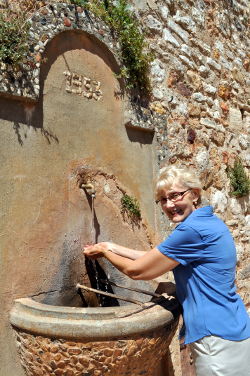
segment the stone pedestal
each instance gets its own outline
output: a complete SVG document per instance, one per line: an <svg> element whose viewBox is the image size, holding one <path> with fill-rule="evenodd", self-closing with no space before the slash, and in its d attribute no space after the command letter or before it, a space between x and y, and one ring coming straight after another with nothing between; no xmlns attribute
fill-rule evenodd
<svg viewBox="0 0 250 376"><path fill-rule="evenodd" d="M22 365L28 376L48 375L53 376L102 376L106 375L113 376L138 376L142 375L149 376L154 376L161 360L167 351L178 321L178 316L177 312L178 306L175 300L168 300L162 297L156 302L145 303L142 307L134 305L118 307L83 308L51 306L35 302L28 298L16 300L11 313L11 322L15 330L18 349ZM168 376L167 369L163 376Z"/></svg>

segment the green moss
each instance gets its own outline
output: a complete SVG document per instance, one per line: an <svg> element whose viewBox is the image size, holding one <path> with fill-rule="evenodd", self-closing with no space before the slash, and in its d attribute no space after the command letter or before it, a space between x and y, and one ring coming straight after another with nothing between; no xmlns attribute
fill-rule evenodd
<svg viewBox="0 0 250 376"><path fill-rule="evenodd" d="M25 14L19 14L18 17L14 17L9 11L7 11L0 14L0 60L4 63L11 64L15 65L23 61L27 55L29 49L28 42L28 33L30 25L25 18Z"/></svg>
<svg viewBox="0 0 250 376"><path fill-rule="evenodd" d="M70 0L71 3L75 5L85 7L87 5L88 1L89 0Z"/></svg>
<svg viewBox="0 0 250 376"><path fill-rule="evenodd" d="M231 186L232 188L231 195L235 196L236 197L242 197L248 195L250 191L250 180L247 175L244 169L242 162L238 157L234 162L234 166L227 169L228 174L230 181Z"/></svg>
<svg viewBox="0 0 250 376"><path fill-rule="evenodd" d="M141 219L141 213L139 205L139 202L134 198L126 194L123 194L125 195L121 198L122 210L124 212L126 212L131 219Z"/></svg>

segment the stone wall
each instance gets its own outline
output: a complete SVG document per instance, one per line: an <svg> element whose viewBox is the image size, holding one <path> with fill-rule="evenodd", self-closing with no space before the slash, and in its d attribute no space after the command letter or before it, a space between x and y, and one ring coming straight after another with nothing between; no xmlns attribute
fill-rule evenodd
<svg viewBox="0 0 250 376"><path fill-rule="evenodd" d="M80 162L91 154L93 159L98 155L98 163L107 164L115 175L142 201L142 207L150 225L154 228L157 215L153 218L151 181L156 167L152 147L156 148L159 165L167 163L193 166L197 170L204 182L204 194L210 201L218 215L226 221L236 241L238 257L238 269L237 282L239 291L248 307L250 303L249 241L248 237L250 218L248 197L237 199L230 196L230 185L226 170L238 155L242 159L245 171L249 172L250 163L249 144L250 112L249 88L250 78L249 33L249 12L247 0L130 0L131 7L140 19L146 34L154 59L151 66L151 77L153 92L149 108L142 109L143 116L139 119L127 104L113 100L110 105L110 83L104 81L109 94L102 99L87 97L88 91L84 89L79 96L74 85L66 91L68 72L63 53L69 60L77 82L82 82L81 60L106 45L104 53L100 56L103 66L99 76L108 78L114 87L119 86L112 75L116 68L116 44L105 25L92 17L92 23L79 8L76 15L69 1L38 2L39 13L31 16L33 24L30 36L31 50L23 69L15 71L9 66L1 65L0 89L1 93L0 112L2 133L3 179L2 192L5 220L2 241L4 271L1 278L5 303L4 314L4 337L10 333L8 325L8 314L13 298L40 292L40 286L49 289L48 273L52 273L61 256L60 251L63 240L48 254L50 248L37 242L47 238L43 235L52 224L57 226L64 212L65 226L59 229L61 239L68 230L76 231L75 223L71 223L73 210L80 213L79 202L71 191L68 181L71 175L66 173L72 161ZM12 376L8 362L14 350L13 343L2 343L1 365L5 374ZM75 204L68 217L58 203L68 201L68 197ZM96 127L96 115L82 99L101 107ZM78 51L77 27L80 31L81 45L91 46L91 51ZM141 161L149 167L142 186L141 182ZM118 141L112 154L106 146L110 144L110 139ZM96 63L92 63L89 77L96 77ZM84 126L84 137L78 137L83 131L81 122L87 113L88 120ZM102 128L103 113L108 119L109 127ZM127 175L127 166L133 166L133 177ZM149 128L152 133L141 135L141 128ZM8 0L16 6L20 3L32 3L32 0L19 2ZM56 61L51 52L59 48ZM152 144L153 130L156 135L156 143ZM164 226L162 236L171 228ZM14 373L19 375L21 371L14 367ZM93 130L101 137L96 139ZM53 187L51 182L49 174L53 176ZM78 26L75 21L78 16Z"/></svg>
<svg viewBox="0 0 250 376"><path fill-rule="evenodd" d="M204 182L205 195L214 207L215 211L228 225L236 241L238 256L238 272L237 281L239 290L247 305L250 305L249 240L249 226L250 222L249 197L237 199L230 196L230 184L226 170L228 166L232 166L236 157L240 156L246 171L249 172L250 163L249 142L250 116L250 101L249 97L250 77L249 34L249 9L247 1L181 0L176 1L170 0L134 0L135 10L147 29L149 45L155 56L151 69L151 75L153 87L153 99L150 108L155 112L166 115L167 119L165 125L156 127L158 143L158 157L161 165L166 163L191 165L197 170Z"/></svg>

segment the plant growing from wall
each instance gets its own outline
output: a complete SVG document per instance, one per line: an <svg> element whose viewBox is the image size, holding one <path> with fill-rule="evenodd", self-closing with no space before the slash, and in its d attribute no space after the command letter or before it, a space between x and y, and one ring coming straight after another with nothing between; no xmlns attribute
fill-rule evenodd
<svg viewBox="0 0 250 376"><path fill-rule="evenodd" d="M234 167L228 167L227 171L229 177L232 190L231 194L236 197L242 197L248 195L250 191L250 180L247 175L244 169L244 167L240 158L237 158L234 163Z"/></svg>
<svg viewBox="0 0 250 376"><path fill-rule="evenodd" d="M70 0L71 4L73 4L79 6L86 7L88 2L88 0Z"/></svg>
<svg viewBox="0 0 250 376"><path fill-rule="evenodd" d="M139 205L139 202L134 198L126 194L125 193L121 199L122 208L122 212L126 212L129 217L133 220L137 220L141 219L141 213Z"/></svg>
<svg viewBox="0 0 250 376"><path fill-rule="evenodd" d="M71 2L77 5L81 5L92 11L96 16L101 18L110 28L115 38L119 42L120 48L120 56L123 66L121 69L119 77L121 77L125 80L126 88L136 90L142 93L146 96L149 96L151 92L151 87L149 77L150 62L152 61L153 57L151 53L147 53L148 46L146 42L139 22L130 9L130 7L127 0L118 0L114 1L102 0L93 0L89 1L85 0L71 0Z"/></svg>
<svg viewBox="0 0 250 376"><path fill-rule="evenodd" d="M23 13L16 15L7 10L3 11L5 12L0 13L0 60L4 63L11 64L15 65L23 61L27 54L29 49L28 42L28 33L30 25L27 21L25 14Z"/></svg>

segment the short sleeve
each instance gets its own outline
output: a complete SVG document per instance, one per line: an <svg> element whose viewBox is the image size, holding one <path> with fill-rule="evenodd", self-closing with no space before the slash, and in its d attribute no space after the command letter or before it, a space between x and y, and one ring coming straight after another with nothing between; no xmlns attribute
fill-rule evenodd
<svg viewBox="0 0 250 376"><path fill-rule="evenodd" d="M194 261L200 260L204 255L204 243L199 233L191 227L182 224L175 229L165 240L156 247L160 252L169 257L177 261L182 265L186 265Z"/></svg>

